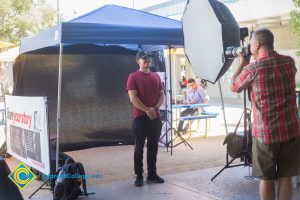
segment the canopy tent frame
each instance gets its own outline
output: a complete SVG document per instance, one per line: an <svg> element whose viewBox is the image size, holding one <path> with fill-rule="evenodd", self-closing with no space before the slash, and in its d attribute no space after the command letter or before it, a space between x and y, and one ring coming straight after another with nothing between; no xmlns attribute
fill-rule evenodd
<svg viewBox="0 0 300 200"><path fill-rule="evenodd" d="M141 11L114 5L107 5L83 15L68 22L63 22L51 28L32 37L21 39L20 53L29 53L39 49L55 46L59 46L58 71L57 106L56 121L56 170L58 169L60 136L61 134L61 108L63 61L64 46L69 45L82 44L111 45L118 45L129 49L140 50L138 49L159 50L177 47L183 47L183 39L181 22L171 19L155 15ZM169 100L171 105L172 98ZM171 62L169 67L171 70Z"/></svg>
<svg viewBox="0 0 300 200"><path fill-rule="evenodd" d="M63 45L64 44L60 43L59 52L59 65L58 82L58 91L57 108L57 133L56 140L56 171L57 171L59 167L59 152L60 136L60 132L61 114L61 97L62 79L62 63Z"/></svg>

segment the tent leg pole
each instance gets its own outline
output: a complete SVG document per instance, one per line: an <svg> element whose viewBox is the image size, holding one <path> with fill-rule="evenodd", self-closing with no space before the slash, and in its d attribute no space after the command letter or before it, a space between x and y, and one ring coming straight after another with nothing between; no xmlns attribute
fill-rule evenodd
<svg viewBox="0 0 300 200"><path fill-rule="evenodd" d="M62 59L63 47L62 43L60 43L59 58L59 66L58 83L58 93L57 98L58 96L57 103L57 130L56 147L56 171L58 170L59 166L59 152L60 134L60 129L61 111L61 92L62 74Z"/></svg>
<svg viewBox="0 0 300 200"><path fill-rule="evenodd" d="M228 135L228 132L226 119L225 110L223 97L222 90L220 82L220 80L218 80L220 94L222 106L223 116L225 127L226 135Z"/></svg>
<svg viewBox="0 0 300 200"><path fill-rule="evenodd" d="M176 54L173 50L173 55L171 58L171 56L172 54L170 54L170 68L172 65L171 61L172 62L173 62L173 69L174 67L173 72L173 79L174 95L174 96L176 100L177 90L176 75L177 75L176 64ZM171 50L170 53L172 53L172 52ZM172 59L173 56L173 60Z"/></svg>
<svg viewBox="0 0 300 200"><path fill-rule="evenodd" d="M171 148L170 146L171 152L171 156L173 153L173 120L172 105L172 78L171 73L172 75L171 64L171 48L169 45L169 75L170 73L169 80L170 88L169 92L170 98L170 116L171 114L170 118L172 119L170 119L171 141Z"/></svg>
<svg viewBox="0 0 300 200"><path fill-rule="evenodd" d="M165 65L165 73L164 82L165 80L164 90L165 100L164 98L165 104L165 123L166 127L165 128L166 141L167 153L169 149L169 143L168 138L169 140L168 133L168 114L169 116L168 109L168 85L167 80L168 82L167 77L167 68Z"/></svg>

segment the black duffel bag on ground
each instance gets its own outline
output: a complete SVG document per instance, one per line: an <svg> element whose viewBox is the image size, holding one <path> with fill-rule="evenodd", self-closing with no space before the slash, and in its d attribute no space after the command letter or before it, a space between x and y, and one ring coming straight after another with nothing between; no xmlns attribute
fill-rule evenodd
<svg viewBox="0 0 300 200"><path fill-rule="evenodd" d="M237 130L241 121L242 117L243 117L244 113L243 113L240 118L238 124L237 124L233 133L229 133L225 138L223 144L224 146L226 143L227 147L227 153L230 157L234 158L238 158L242 156L242 152L244 145L244 133L243 135L237 134Z"/></svg>

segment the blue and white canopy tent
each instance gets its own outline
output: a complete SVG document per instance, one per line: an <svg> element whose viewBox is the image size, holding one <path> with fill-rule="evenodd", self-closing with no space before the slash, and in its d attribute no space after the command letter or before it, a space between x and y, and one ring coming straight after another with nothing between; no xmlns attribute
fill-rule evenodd
<svg viewBox="0 0 300 200"><path fill-rule="evenodd" d="M80 44L117 45L127 46L132 49L144 48L165 49L171 47L183 47L183 35L181 22L141 11L113 5L107 5L90 12L68 22L63 22L48 30L40 33L32 37L21 39L21 46L20 53L24 53L47 47L54 46L61 44L66 45Z"/></svg>
<svg viewBox="0 0 300 200"><path fill-rule="evenodd" d="M45 48L59 47L58 74L57 105L57 115L56 119L57 129L56 158L56 167L58 167L58 159L60 131L61 111L62 66L64 51L64 47L71 45L86 44L92 44L104 46L117 45L134 50L142 49L155 50L172 49L170 48L183 47L184 42L181 22L163 17L132 9L113 5L107 5L79 17L68 22L63 22L48 30L31 37L21 39L20 54L25 54L32 53ZM171 84L171 78L169 80Z"/></svg>

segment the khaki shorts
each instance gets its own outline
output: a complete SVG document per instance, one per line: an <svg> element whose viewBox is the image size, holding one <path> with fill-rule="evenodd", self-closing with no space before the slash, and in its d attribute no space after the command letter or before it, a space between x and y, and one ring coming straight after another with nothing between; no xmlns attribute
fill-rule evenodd
<svg viewBox="0 0 300 200"><path fill-rule="evenodd" d="M264 180L270 180L282 177L290 177L295 176L300 174L300 137L289 140L291 141L281 143L269 144L269 145L258 142L258 140L253 137L252 155L253 153L252 168L252 176L257 177Z"/></svg>

